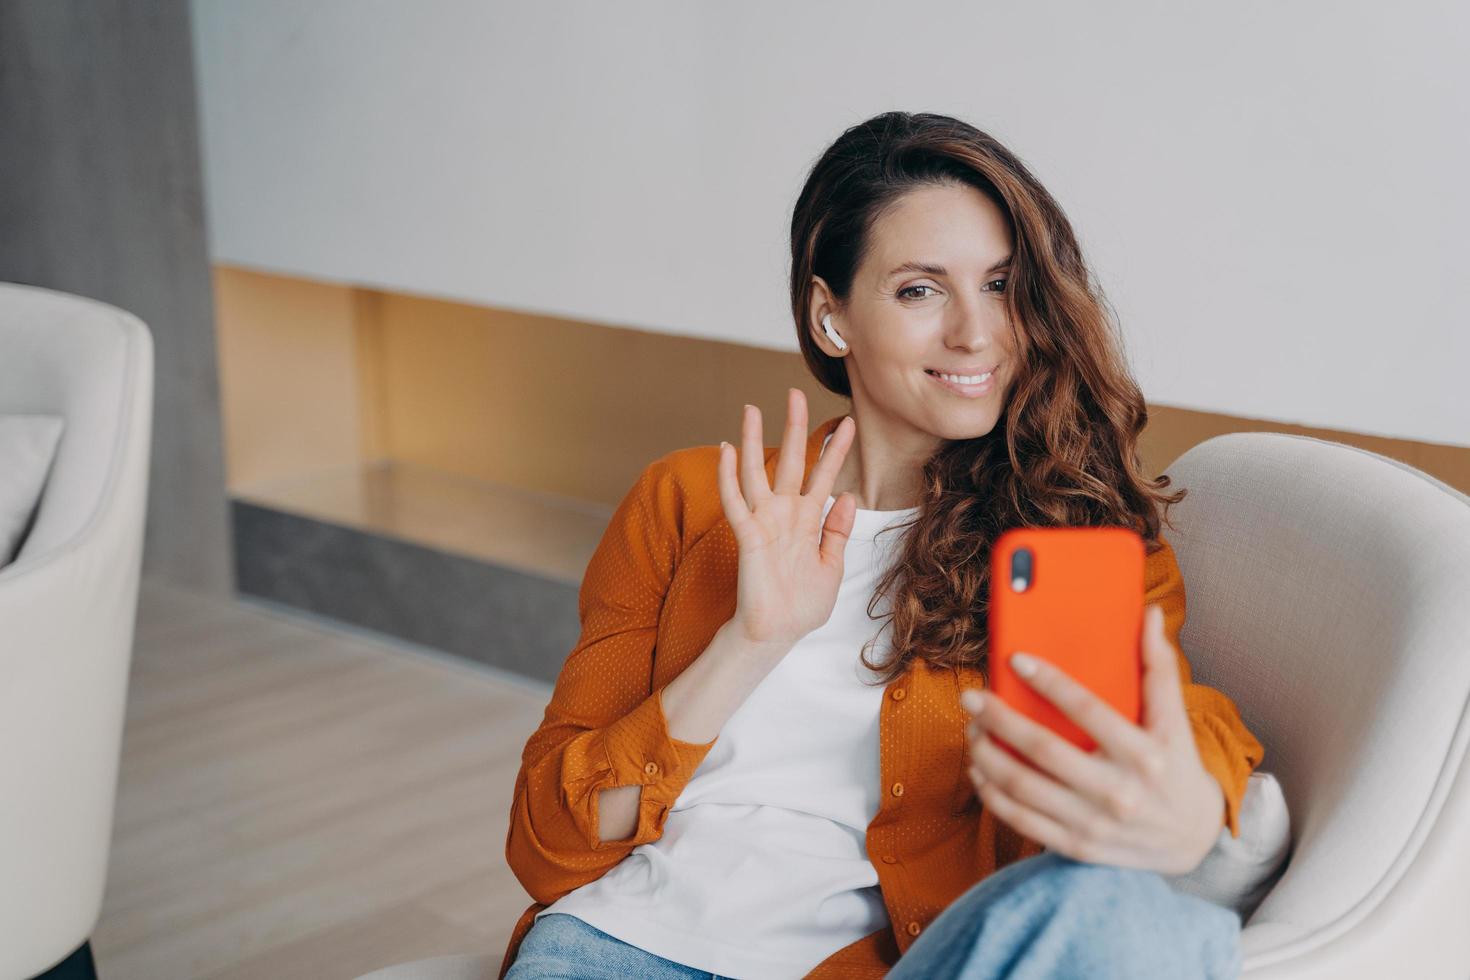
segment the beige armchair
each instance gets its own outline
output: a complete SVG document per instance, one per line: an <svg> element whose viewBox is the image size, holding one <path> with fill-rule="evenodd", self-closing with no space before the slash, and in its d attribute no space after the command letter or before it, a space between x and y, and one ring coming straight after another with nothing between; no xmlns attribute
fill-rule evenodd
<svg viewBox="0 0 1470 980"><path fill-rule="evenodd" d="M1167 472L1188 497L1169 511L1174 529L1165 528L1186 580L1188 616L1180 639L1196 680L1228 692L1267 750L1263 766L1281 781L1291 815L1293 850L1285 871L1245 924L1243 976L1255 980L1335 980L1384 977L1463 978L1470 976L1470 513L1470 498L1402 463L1341 444L1280 434L1240 433L1211 438L1182 455ZM359 980L494 980L502 952L488 955L439 957L375 971Z"/></svg>

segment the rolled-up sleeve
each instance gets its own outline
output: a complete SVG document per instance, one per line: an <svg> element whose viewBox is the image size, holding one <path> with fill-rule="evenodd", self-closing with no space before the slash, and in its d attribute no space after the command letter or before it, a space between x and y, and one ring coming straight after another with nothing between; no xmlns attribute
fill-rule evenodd
<svg viewBox="0 0 1470 980"><path fill-rule="evenodd" d="M534 900L545 905L607 872L635 847L660 838L667 813L717 739L700 745L671 738L659 690L651 690L654 650L660 613L681 551L681 490L667 455L647 467L615 511L585 572L579 593L580 637L562 668L541 724L527 741L515 786L506 841L507 863ZM605 842L598 837L600 792L606 788L642 785L637 824L632 837Z"/></svg>

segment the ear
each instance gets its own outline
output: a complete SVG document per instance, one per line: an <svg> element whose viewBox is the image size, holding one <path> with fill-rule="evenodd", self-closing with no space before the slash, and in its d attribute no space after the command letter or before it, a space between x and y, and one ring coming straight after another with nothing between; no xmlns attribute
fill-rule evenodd
<svg viewBox="0 0 1470 980"><path fill-rule="evenodd" d="M823 316L837 313L837 305L825 281L819 276L814 275L808 309L808 329L815 343L822 351L835 358L845 357L845 352L839 350L823 330L821 322Z"/></svg>

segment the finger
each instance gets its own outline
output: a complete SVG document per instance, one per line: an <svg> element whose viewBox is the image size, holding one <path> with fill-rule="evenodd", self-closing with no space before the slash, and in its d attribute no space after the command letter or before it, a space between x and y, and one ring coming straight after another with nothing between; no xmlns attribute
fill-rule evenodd
<svg viewBox="0 0 1470 980"><path fill-rule="evenodd" d="M799 494L805 470L805 450L807 439L808 414L804 395L799 389L789 388L787 395L787 420L783 434L775 472L774 489L775 493Z"/></svg>
<svg viewBox="0 0 1470 980"><path fill-rule="evenodd" d="M765 471L762 418L758 406L746 404L743 409L742 426L742 440L739 463L741 491L751 510L773 495Z"/></svg>
<svg viewBox="0 0 1470 980"><path fill-rule="evenodd" d="M734 447L722 441L720 448L717 468L719 495L724 513L739 541L742 535L744 526L749 519L750 509L739 490L736 471L736 453Z"/></svg>
<svg viewBox="0 0 1470 980"><path fill-rule="evenodd" d="M813 466L805 493L824 503L826 499L831 493L836 477L842 466L846 455L855 437L855 421L849 416L845 416L834 429L826 446Z"/></svg>
<svg viewBox="0 0 1470 980"><path fill-rule="evenodd" d="M1127 762L1141 771L1150 764L1148 758L1156 754L1156 742L1145 730L1123 715L1110 703L1051 663L1036 655L1028 655L1037 668L1031 676L1018 674L1035 690L1092 737L1105 754L1116 760Z"/></svg>
<svg viewBox="0 0 1470 980"><path fill-rule="evenodd" d="M836 499L828 511L824 524L819 550L821 560L833 567L839 567L844 555L845 549L854 525L856 507L855 498L852 494L845 492Z"/></svg>
<svg viewBox="0 0 1470 980"><path fill-rule="evenodd" d="M1033 810L1011 797L987 780L977 787L977 794L983 806L1019 833L1055 851L1068 855L1071 836L1066 829L1050 818Z"/></svg>
<svg viewBox="0 0 1470 980"><path fill-rule="evenodd" d="M1146 608L1142 641L1144 668L1144 726L1158 737L1187 730L1189 722L1182 694L1182 680L1178 659L1181 655L1165 632L1165 617L1161 606L1155 603Z"/></svg>
<svg viewBox="0 0 1470 980"><path fill-rule="evenodd" d="M1061 783L1100 803L1107 800L1120 782L1117 765L1105 757L1085 752L1066 738L1015 710L991 693L976 692L983 701L983 708L972 716L980 734L991 733L1025 756L1031 763Z"/></svg>
<svg viewBox="0 0 1470 980"><path fill-rule="evenodd" d="M978 770L987 782L997 785L1004 793L1064 827L1072 828L1090 825L1099 809L1093 802L1057 780L1022 763L983 733L971 745L972 767Z"/></svg>

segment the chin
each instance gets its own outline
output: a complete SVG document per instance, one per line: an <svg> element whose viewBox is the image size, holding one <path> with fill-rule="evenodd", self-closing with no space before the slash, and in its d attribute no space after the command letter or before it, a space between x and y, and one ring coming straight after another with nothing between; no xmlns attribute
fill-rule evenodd
<svg viewBox="0 0 1470 980"><path fill-rule="evenodd" d="M994 431L998 422L998 417L991 415L988 421L955 417L946 421L934 435L938 438L947 441L962 441L980 438Z"/></svg>

